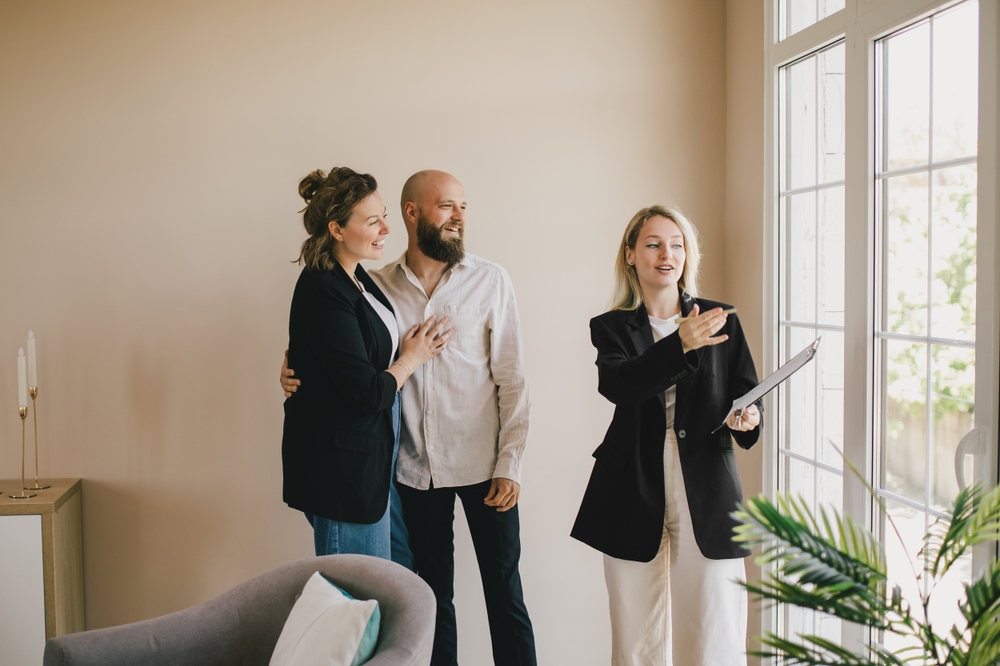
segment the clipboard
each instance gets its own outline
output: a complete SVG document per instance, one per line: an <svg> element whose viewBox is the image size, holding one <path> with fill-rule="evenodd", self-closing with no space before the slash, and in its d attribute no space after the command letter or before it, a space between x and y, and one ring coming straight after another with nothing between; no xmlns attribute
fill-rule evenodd
<svg viewBox="0 0 1000 666"><path fill-rule="evenodd" d="M727 412L726 419L732 412L737 412L737 420L744 410L789 378L813 359L818 349L821 339L821 335L809 345L775 371L747 393L733 401L731 409ZM722 423L713 430L713 434L726 425L725 418Z"/></svg>

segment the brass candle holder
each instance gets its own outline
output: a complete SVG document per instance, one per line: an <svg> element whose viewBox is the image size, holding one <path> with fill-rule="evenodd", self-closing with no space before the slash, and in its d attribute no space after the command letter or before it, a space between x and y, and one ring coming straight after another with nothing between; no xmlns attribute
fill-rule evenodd
<svg viewBox="0 0 1000 666"><path fill-rule="evenodd" d="M37 493L27 494L25 486L24 473L25 447L25 432L26 426L25 422L27 415L28 407L19 407L19 414L22 421L22 473L21 477L22 483L22 489L20 494L16 495L9 495L10 498L15 499L26 499L37 496Z"/></svg>
<svg viewBox="0 0 1000 666"><path fill-rule="evenodd" d="M23 479L23 471L22 474L22 485L24 490L40 490L50 488L50 485L40 485L38 475L39 464L38 457L38 441L37 418L37 407L36 400L38 393L38 386L29 387L29 392L32 402L32 407L34 431L35 467L35 484L31 487L24 486Z"/></svg>

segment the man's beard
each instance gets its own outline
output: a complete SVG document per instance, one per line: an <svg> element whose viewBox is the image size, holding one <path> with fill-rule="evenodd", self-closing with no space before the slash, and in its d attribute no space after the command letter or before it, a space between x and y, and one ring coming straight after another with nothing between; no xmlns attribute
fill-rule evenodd
<svg viewBox="0 0 1000 666"><path fill-rule="evenodd" d="M457 239L447 240L443 238L444 226L437 228L421 214L418 218L417 229L417 243L420 250L431 259L451 265L459 263L464 257L464 226L459 226L459 234Z"/></svg>

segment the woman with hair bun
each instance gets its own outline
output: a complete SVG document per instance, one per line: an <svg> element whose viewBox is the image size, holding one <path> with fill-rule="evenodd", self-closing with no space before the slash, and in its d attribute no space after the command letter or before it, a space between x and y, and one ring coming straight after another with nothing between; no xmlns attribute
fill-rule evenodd
<svg viewBox="0 0 1000 666"><path fill-rule="evenodd" d="M452 332L443 330L446 320L429 319L400 338L391 304L360 264L362 260L382 258L384 240L389 231L385 208L374 177L339 166L326 174L318 169L301 180L298 191L306 203L302 219L309 236L302 245L299 261L304 267L295 286L290 313L288 359L303 384L286 401L282 443L283 499L290 507L303 511L313 528L316 555L356 553L391 559L390 488L399 430L399 390L415 369L442 351Z"/></svg>
<svg viewBox="0 0 1000 666"><path fill-rule="evenodd" d="M729 516L743 497L732 442L745 449L755 445L760 433L760 406L751 406L743 414L729 413L733 400L757 385L756 371L738 318L723 304L697 297L698 243L693 227L677 208L656 206L640 210L626 227L616 262L616 291L614 309L590 320L591 336L596 349L600 393L616 405L613 420L602 443L594 453L595 465L571 536L603 552L612 628L612 665L623 666L745 666L746 593L737 582L745 577L743 558L750 552L732 542L734 520Z"/></svg>

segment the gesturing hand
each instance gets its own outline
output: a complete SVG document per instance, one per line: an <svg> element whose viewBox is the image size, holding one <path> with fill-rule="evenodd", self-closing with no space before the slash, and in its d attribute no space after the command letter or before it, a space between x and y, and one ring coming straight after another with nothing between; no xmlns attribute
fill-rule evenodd
<svg viewBox="0 0 1000 666"><path fill-rule="evenodd" d="M681 324L678 331L682 344L682 348L685 353L707 346L720 344L728 340L728 335L713 337L725 324L728 316L721 307L701 313L699 306L695 304L688 320Z"/></svg>
<svg viewBox="0 0 1000 666"><path fill-rule="evenodd" d="M494 478L488 494L484 500L484 505L497 507L497 512L505 512L514 507L517 503L519 497L520 485L516 482L512 480L504 478Z"/></svg>

